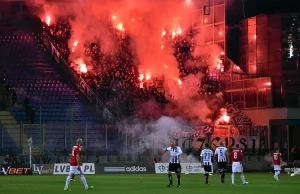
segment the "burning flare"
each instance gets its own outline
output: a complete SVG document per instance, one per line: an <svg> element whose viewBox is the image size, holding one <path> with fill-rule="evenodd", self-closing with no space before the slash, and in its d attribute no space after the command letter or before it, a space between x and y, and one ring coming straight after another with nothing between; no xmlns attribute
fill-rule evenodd
<svg viewBox="0 0 300 194"><path fill-rule="evenodd" d="M146 74L146 77L144 74L140 74L139 79L142 83L142 81L147 81L151 79L151 76L148 74Z"/></svg>
<svg viewBox="0 0 300 194"><path fill-rule="evenodd" d="M83 59L80 58L76 60L75 63L77 66L78 64L78 69L80 72L81 73L87 73L88 70L86 65L83 60Z"/></svg>
<svg viewBox="0 0 300 194"><path fill-rule="evenodd" d="M125 30L123 26L123 23L118 23L117 28L118 30L123 31Z"/></svg>
<svg viewBox="0 0 300 194"><path fill-rule="evenodd" d="M46 23L49 27L51 23L51 18L48 14L46 17Z"/></svg>
<svg viewBox="0 0 300 194"><path fill-rule="evenodd" d="M80 72L83 73L87 73L87 69L86 64L82 63L83 64L79 64L80 68Z"/></svg>
<svg viewBox="0 0 300 194"><path fill-rule="evenodd" d="M222 115L222 120L228 123L230 120L230 118L227 114L227 112L224 112Z"/></svg>
<svg viewBox="0 0 300 194"><path fill-rule="evenodd" d="M149 80L151 77L148 73L146 76L146 80Z"/></svg>
<svg viewBox="0 0 300 194"><path fill-rule="evenodd" d="M72 52L75 52L76 48L78 45L78 41L76 41L78 40L74 41L72 48Z"/></svg>
<svg viewBox="0 0 300 194"><path fill-rule="evenodd" d="M162 32L162 35L160 36L164 37L166 35L166 31L164 29Z"/></svg>
<svg viewBox="0 0 300 194"><path fill-rule="evenodd" d="M144 78L144 74L140 74L139 79L141 82Z"/></svg>
<svg viewBox="0 0 300 194"><path fill-rule="evenodd" d="M182 82L179 78L178 81L177 81L179 85L182 85Z"/></svg>

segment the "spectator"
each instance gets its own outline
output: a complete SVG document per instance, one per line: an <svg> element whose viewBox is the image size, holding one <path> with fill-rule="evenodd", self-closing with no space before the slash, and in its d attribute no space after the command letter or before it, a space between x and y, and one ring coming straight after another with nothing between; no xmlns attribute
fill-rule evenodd
<svg viewBox="0 0 300 194"><path fill-rule="evenodd" d="M158 157L155 155L153 159L153 163L158 163Z"/></svg>
<svg viewBox="0 0 300 194"><path fill-rule="evenodd" d="M9 165L10 161L9 159L9 155L5 155L7 156L4 158L4 164Z"/></svg>

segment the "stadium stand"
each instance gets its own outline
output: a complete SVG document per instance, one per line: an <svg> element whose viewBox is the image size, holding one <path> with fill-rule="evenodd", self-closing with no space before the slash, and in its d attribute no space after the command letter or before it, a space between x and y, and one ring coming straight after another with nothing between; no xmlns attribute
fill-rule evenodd
<svg viewBox="0 0 300 194"><path fill-rule="evenodd" d="M96 152L105 149L105 145L99 146L99 141L105 142L105 127L96 125L104 123L97 116L94 110L85 103L80 94L72 84L53 64L51 57L37 40L31 30L27 28L7 27L0 27L0 51L1 55L0 64L0 71L7 76L10 87L15 88L17 95L17 105L12 107L10 111L1 112L0 116L2 136L4 146L2 152L19 152L23 145L27 145L27 140L30 136L37 142L43 143L44 151L51 153L61 152L70 147L76 138L85 136L88 141L85 147ZM32 107L35 114L34 119L29 119L32 115L26 116L26 108L22 105L28 96L30 106ZM112 134L108 133L107 139L112 140L109 144L118 146L115 130L111 130ZM3 122L4 117L10 118L7 122ZM23 153L28 148L24 147ZM34 123L44 125L34 125ZM20 135L21 132L23 128L23 134Z"/></svg>
<svg viewBox="0 0 300 194"><path fill-rule="evenodd" d="M1 45L0 50L2 54L2 62L1 67L9 79L9 84L17 90L18 102L23 102L27 96L29 96L31 105L36 111L36 117L34 123L39 122L41 112L42 122L46 124L49 123L61 123L71 118L67 118L73 115L75 123L89 122L90 123L99 123L90 112L80 101L77 91L73 87L71 83L61 76L49 62L49 60L46 55L29 30L13 30L9 28L1 28ZM19 122L27 123L24 108L12 108L13 114ZM41 106L42 110L37 112Z"/></svg>

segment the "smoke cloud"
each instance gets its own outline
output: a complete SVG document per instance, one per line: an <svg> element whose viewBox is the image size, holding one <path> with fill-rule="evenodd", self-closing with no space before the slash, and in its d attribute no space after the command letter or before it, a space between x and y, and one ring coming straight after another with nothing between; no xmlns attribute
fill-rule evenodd
<svg viewBox="0 0 300 194"><path fill-rule="evenodd" d="M80 60L86 61L87 71L98 71L95 67L90 65L85 57L85 42L99 41L101 46L101 52L110 55L114 55L118 46L119 37L129 34L131 43L129 47L135 58L135 62L139 73L164 80L164 87L168 100L173 102L163 106L156 104L154 98L143 104L137 104L135 108L141 115L150 114L155 118L159 118L158 120L151 123L157 130L150 134L158 137L164 137L171 127L191 123L195 124L206 123L210 123L219 111L223 103L223 95L220 93L214 96L199 95L199 89L202 79L205 75L202 73L190 74L184 77L181 76L178 62L174 56L174 41L185 39L190 42L193 48L190 48L195 60L187 61L187 67L196 68L207 66L212 70L216 69L220 54L223 50L218 45L206 45L204 40L207 36L212 34L212 32L206 31L201 31L191 37L189 35L193 22L198 21L200 17L195 4L191 1L187 0L110 0L79 0L52 3L45 0L27 0L28 4L41 19L50 23L55 23L57 17L70 16L70 22L72 29L72 35L70 39L69 46L70 50L74 51L70 56L70 60L74 62ZM142 130L136 125L129 128L136 133L142 133ZM178 121L178 116L189 122ZM73 67L79 71L82 67ZM171 117L161 117L161 115L168 115Z"/></svg>
<svg viewBox="0 0 300 194"><path fill-rule="evenodd" d="M126 147L128 148L130 154L136 155L134 154L150 153L157 154L159 158L163 161L168 161L168 154L160 155L162 153L162 149L168 147L170 142L173 141L177 142L180 147L185 143L181 141L183 139L178 136L174 135L174 131L178 130L178 129L192 130L191 124L185 121L179 117L171 117L161 116L158 120L154 121L148 121L136 120L132 123L141 123L139 124L128 124L120 125L119 129L122 133L127 135ZM198 159L193 156L195 155L184 153L181 158L181 162L198 162ZM181 149L185 152L184 148Z"/></svg>

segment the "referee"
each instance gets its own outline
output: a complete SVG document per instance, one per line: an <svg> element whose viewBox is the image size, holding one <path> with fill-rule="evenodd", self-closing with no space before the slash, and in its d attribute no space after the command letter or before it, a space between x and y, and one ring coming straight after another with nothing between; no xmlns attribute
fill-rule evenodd
<svg viewBox="0 0 300 194"><path fill-rule="evenodd" d="M181 168L179 156L182 154L182 151L180 147L175 145L175 142L172 141L170 145L171 145L170 147L163 149L164 153L167 151L170 153L170 158L168 171L168 175L170 183L169 183L168 187L172 187L173 185L172 171L173 173L174 171L177 175L178 184L177 187L180 187L180 180Z"/></svg>
<svg viewBox="0 0 300 194"><path fill-rule="evenodd" d="M228 158L228 151L226 147L224 146L223 142L221 142L219 147L216 148L215 153L214 159L218 162L218 171L220 172L221 182L224 183L225 183L225 175L226 169Z"/></svg>

